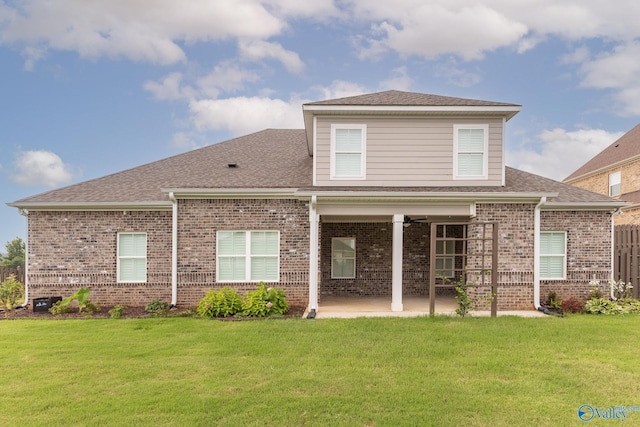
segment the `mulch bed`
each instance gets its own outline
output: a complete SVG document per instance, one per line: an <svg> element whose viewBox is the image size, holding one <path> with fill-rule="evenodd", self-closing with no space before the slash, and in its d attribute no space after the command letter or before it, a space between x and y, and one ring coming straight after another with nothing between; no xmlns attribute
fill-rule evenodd
<svg viewBox="0 0 640 427"><path fill-rule="evenodd" d="M91 314L83 313L79 313L76 311L55 316L48 312L34 312L31 307L10 311L6 317L4 312L0 312L0 320L7 319L76 319L99 318L110 318L109 310L114 307L110 306L103 306L100 311ZM146 313L144 306L127 306L123 313L121 318L141 318L152 317L147 311ZM168 313L167 317L192 317L196 315L193 307L174 307ZM300 318L303 314L306 308L298 306L292 306L287 314L283 316L278 316L278 318ZM241 320L256 319L258 318L236 317L230 317L228 318L219 318L219 320Z"/></svg>

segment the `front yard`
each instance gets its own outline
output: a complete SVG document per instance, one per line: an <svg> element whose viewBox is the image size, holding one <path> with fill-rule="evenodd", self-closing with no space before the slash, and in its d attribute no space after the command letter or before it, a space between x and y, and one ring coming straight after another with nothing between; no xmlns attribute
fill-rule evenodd
<svg viewBox="0 0 640 427"><path fill-rule="evenodd" d="M632 409L640 406L640 315L606 317L575 315L564 318L376 318L311 320L297 319L226 322L193 318L98 319L72 320L0 320L0 395L0 419L3 425L55 425L270 426L330 425L361 426L433 425L442 426L583 425L577 410L586 403L603 414L608 408L625 407L626 424L640 423L640 413ZM619 421L595 417L591 425L614 425Z"/></svg>

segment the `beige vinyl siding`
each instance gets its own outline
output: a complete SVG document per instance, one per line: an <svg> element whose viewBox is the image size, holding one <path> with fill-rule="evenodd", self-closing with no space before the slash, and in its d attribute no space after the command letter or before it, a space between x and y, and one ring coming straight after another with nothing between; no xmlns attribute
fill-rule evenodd
<svg viewBox="0 0 640 427"><path fill-rule="evenodd" d="M494 117L466 119L458 117L418 117L412 118L376 117L317 117L316 166L316 186L453 186L502 185L503 161L503 119ZM330 152L331 124L366 124L366 180L356 181L330 180ZM455 124L485 124L489 125L488 142L488 180L473 180L453 179L453 133Z"/></svg>

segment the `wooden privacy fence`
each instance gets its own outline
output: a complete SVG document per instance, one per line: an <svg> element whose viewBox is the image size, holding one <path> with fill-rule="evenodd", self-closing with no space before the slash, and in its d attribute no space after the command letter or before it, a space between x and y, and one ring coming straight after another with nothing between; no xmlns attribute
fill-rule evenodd
<svg viewBox="0 0 640 427"><path fill-rule="evenodd" d="M10 275L15 274L18 281L19 281L24 284L24 269L18 268L18 269L6 267L0 267L0 282L2 282L7 279Z"/></svg>
<svg viewBox="0 0 640 427"><path fill-rule="evenodd" d="M620 225L615 226L614 237L614 269L613 271L615 280L621 280L632 285L632 291L634 299L639 299L640 295L640 225Z"/></svg>

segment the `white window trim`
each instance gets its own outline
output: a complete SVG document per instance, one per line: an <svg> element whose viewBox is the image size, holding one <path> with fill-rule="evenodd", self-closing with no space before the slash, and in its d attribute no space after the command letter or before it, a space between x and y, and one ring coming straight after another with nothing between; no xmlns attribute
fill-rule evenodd
<svg viewBox="0 0 640 427"><path fill-rule="evenodd" d="M330 149L330 179L335 180L366 180L366 156L367 128L367 124L331 124ZM362 133L361 160L361 174L357 176L336 176L335 168L336 166L336 160L335 137L337 129L360 129Z"/></svg>
<svg viewBox="0 0 640 427"><path fill-rule="evenodd" d="M279 282L280 274L280 230L219 230L216 234L216 282L221 283L257 283L261 282L270 283L275 283ZM245 254L244 256L246 260L245 265L245 275L243 280L221 280L219 277L219 262L220 256L218 252L219 242L219 232L241 232L245 234ZM277 279L271 280L259 279L251 280L251 261L252 257L251 250L251 234L255 232L273 232L277 233L277 244L278 248L277 255L277 262L276 273Z"/></svg>
<svg viewBox="0 0 640 427"><path fill-rule="evenodd" d="M118 232L117 235L117 283L147 283L147 276L148 264L147 260L148 256L148 236L146 232ZM145 256L120 256L120 235L145 235L145 240L147 241L147 245L145 248ZM145 259L145 274L143 280L121 280L121 258L132 259Z"/></svg>
<svg viewBox="0 0 640 427"><path fill-rule="evenodd" d="M332 241L331 250L331 279L356 279L356 249L355 251L356 243L356 237L335 237L330 241ZM337 239L348 239L353 240L354 244L354 252L353 259L354 263L353 276L335 276L334 271L333 265L334 259L333 242Z"/></svg>
<svg viewBox="0 0 640 427"><path fill-rule="evenodd" d="M489 126L486 124L455 124L453 128L453 136L454 140L453 149L453 180L484 180L488 179L488 140ZM483 159L482 163L483 171L483 175L458 175L458 169L459 153L458 147L459 141L459 130L463 129L482 129L484 138L483 145Z"/></svg>
<svg viewBox="0 0 640 427"><path fill-rule="evenodd" d="M613 197L618 196L621 194L621 173L622 172L618 171L609 174L609 196ZM618 185L618 192L614 194L612 190L615 185ZM613 183L612 182L612 181L618 181ZM618 178L616 179L611 179L613 178Z"/></svg>
<svg viewBox="0 0 640 427"><path fill-rule="evenodd" d="M567 245L567 231L556 231L550 230L548 231L541 231L540 234L541 236L545 234L560 234L560 233L564 235L564 253L560 254L544 254L540 253L539 256L541 260L544 257L562 257L563 262L562 264L563 268L562 277L543 277L541 273L540 278L546 280L566 280L567 264L567 254L568 250Z"/></svg>

